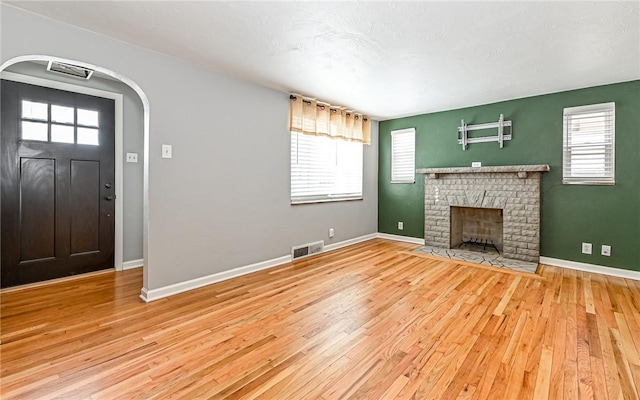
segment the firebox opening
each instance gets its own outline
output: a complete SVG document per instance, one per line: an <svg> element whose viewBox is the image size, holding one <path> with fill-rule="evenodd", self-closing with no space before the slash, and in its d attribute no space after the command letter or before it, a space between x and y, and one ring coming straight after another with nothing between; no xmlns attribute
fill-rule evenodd
<svg viewBox="0 0 640 400"><path fill-rule="evenodd" d="M503 224L502 209L463 207L452 207L450 209L450 226L451 230L450 235L450 248L459 248L467 250L480 251L496 251L502 254L503 246Z"/></svg>

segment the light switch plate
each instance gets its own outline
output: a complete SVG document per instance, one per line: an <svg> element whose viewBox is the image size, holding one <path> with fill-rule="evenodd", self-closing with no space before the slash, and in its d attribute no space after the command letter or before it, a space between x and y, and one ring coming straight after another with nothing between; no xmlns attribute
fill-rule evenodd
<svg viewBox="0 0 640 400"><path fill-rule="evenodd" d="M162 158L172 158L172 146L170 145L163 144L162 147Z"/></svg>
<svg viewBox="0 0 640 400"><path fill-rule="evenodd" d="M138 161L138 153L126 153L126 162L129 163L137 163Z"/></svg>

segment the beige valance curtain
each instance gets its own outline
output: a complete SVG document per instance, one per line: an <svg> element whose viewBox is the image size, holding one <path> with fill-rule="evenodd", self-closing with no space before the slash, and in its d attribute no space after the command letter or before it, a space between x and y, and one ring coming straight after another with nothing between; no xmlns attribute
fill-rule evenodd
<svg viewBox="0 0 640 400"><path fill-rule="evenodd" d="M310 135L321 135L353 141L361 142L365 144L370 144L370 119L362 114L349 111L324 103L318 102L314 100L308 100L296 95L290 95L290 124L289 128L291 132L298 132Z"/></svg>

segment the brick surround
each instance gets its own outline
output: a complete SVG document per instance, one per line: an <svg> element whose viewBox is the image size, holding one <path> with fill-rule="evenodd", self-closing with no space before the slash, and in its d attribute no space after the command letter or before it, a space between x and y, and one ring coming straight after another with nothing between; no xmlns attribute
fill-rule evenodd
<svg viewBox="0 0 640 400"><path fill-rule="evenodd" d="M451 207L466 207L503 209L502 255L507 258L538 263L539 259L540 227L540 183L541 173L549 170L549 165L523 165L514 166L468 168L464 167L454 168L432 168L418 169L417 172L425 174L425 245L450 249L451 243Z"/></svg>

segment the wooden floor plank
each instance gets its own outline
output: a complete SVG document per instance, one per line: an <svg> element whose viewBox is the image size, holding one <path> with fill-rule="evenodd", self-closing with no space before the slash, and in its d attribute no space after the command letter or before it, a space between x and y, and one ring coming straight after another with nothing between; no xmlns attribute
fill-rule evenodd
<svg viewBox="0 0 640 400"><path fill-rule="evenodd" d="M134 399L153 398L314 399L571 399L640 400L640 286L639 282L542 265L535 276L412 254L413 244L376 239L145 304L138 298L143 276L141 269L103 273L31 287L0 292L0 398L5 399Z"/></svg>

